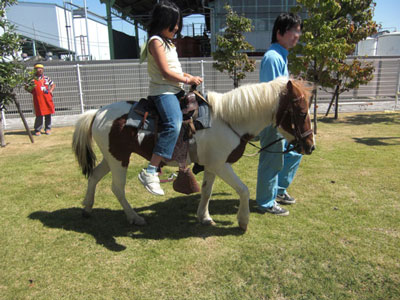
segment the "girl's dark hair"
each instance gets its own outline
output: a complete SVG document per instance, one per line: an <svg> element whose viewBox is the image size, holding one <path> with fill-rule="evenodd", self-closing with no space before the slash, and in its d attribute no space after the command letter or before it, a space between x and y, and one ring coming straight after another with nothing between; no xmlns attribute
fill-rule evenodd
<svg viewBox="0 0 400 300"><path fill-rule="evenodd" d="M302 22L301 17L295 14L291 13L281 13L276 19L274 23L272 34L272 43L276 43L277 41L277 32L279 31L280 34L283 35L289 30L293 27L299 25L300 25L302 29Z"/></svg>
<svg viewBox="0 0 400 300"><path fill-rule="evenodd" d="M148 34L148 38L149 38L155 35L159 35L164 41L167 46L171 41L162 36L161 35L161 31L167 28L172 31L177 23L179 28L177 34L181 33L182 27L182 15L179 8L175 3L168 1L161 1L156 4L151 14L151 20L147 30Z"/></svg>

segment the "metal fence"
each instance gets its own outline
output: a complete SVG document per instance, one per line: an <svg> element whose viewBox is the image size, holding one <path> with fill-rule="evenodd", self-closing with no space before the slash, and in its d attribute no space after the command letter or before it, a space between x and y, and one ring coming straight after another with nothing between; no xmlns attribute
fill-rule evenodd
<svg viewBox="0 0 400 300"><path fill-rule="evenodd" d="M90 109L96 109L108 104L119 101L136 100L147 96L149 80L146 63L140 64L137 60L121 61L114 61L94 62L83 64L68 63L70 64L52 62L45 65L45 74L51 78L56 84L56 88L54 92L54 100L56 111L55 116L76 116ZM364 101L392 101L396 108L399 91L400 57L394 57L388 58L380 57L364 59L368 62L373 62L375 67L374 78L369 84L341 95L341 102ZM209 59L183 59L181 61L184 72L204 77L204 84L199 88L203 91L213 90L219 92L225 92L233 89L233 81L227 74L219 72L212 67L213 61ZM26 118L34 118L32 95L21 89L17 94L17 98L21 104L21 108ZM6 130L8 128L7 124L13 119L20 118L15 105L10 105L3 116ZM259 81L260 58L256 58L256 71L248 74L241 84L255 83ZM328 93L321 90L318 94L318 103L327 103L332 96ZM72 119L69 125L73 125L73 117Z"/></svg>

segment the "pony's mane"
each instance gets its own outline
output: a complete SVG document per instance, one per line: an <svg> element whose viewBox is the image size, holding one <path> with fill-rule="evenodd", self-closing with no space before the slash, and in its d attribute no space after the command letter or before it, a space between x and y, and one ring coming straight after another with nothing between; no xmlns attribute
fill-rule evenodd
<svg viewBox="0 0 400 300"><path fill-rule="evenodd" d="M211 106L214 115L229 123L236 123L245 121L251 118L265 118L266 111L270 112L271 116L274 115L278 107L278 100L281 94L286 91L286 85L288 81L287 77L279 77L274 80L267 83L247 84L226 93L208 92L208 100Z"/></svg>
<svg viewBox="0 0 400 300"><path fill-rule="evenodd" d="M214 115L229 123L237 123L254 119L270 117L272 119L276 112L277 111L280 97L286 93L287 89L287 83L289 79L286 77L279 77L267 83L247 84L226 93L208 92L208 102L210 103ZM306 82L304 81L291 78L292 83L304 93L308 100L310 93L310 88L308 88Z"/></svg>

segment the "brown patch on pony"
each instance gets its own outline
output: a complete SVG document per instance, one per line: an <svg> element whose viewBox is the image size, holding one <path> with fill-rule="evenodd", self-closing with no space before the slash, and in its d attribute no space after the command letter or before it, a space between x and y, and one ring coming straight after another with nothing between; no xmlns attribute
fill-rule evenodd
<svg viewBox="0 0 400 300"><path fill-rule="evenodd" d="M226 162L232 164L236 162L242 157L245 150L245 148L249 140L250 140L254 137L248 134L244 134L240 139L240 144L232 151L228 157Z"/></svg>
<svg viewBox="0 0 400 300"><path fill-rule="evenodd" d="M137 137L137 129L129 126L125 126L128 114L125 114L113 122L109 135L109 152L119 161L121 161L123 167L128 167L131 153L134 152L140 155L146 159L150 160L154 146L154 135L146 135L140 146Z"/></svg>

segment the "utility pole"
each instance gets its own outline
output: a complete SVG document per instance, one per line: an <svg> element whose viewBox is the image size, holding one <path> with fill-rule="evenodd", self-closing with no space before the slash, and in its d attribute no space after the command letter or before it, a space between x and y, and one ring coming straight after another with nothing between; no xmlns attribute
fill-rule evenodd
<svg viewBox="0 0 400 300"><path fill-rule="evenodd" d="M106 7L107 17L106 15L107 21L108 30L109 40L110 58L111 59L115 59L114 50L113 34L112 30L112 26L111 7L114 5L115 1L116 0L106 0Z"/></svg>

